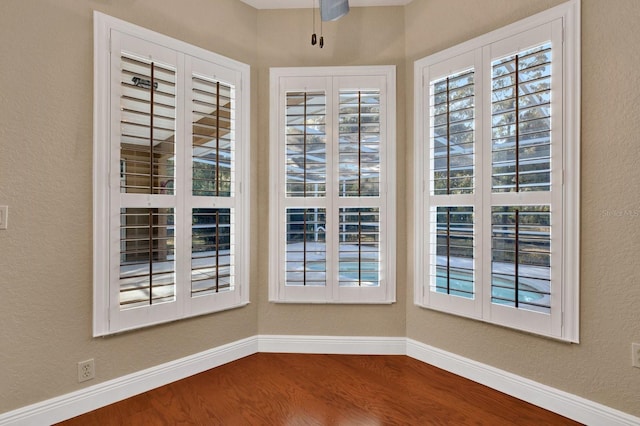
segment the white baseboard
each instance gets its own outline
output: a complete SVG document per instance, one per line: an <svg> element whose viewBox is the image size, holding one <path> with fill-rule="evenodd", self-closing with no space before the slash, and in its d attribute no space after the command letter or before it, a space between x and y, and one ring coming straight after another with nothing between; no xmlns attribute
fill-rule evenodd
<svg viewBox="0 0 640 426"><path fill-rule="evenodd" d="M193 355L98 384L64 395L0 415L0 426L37 426L48 425L68 419L176 381L244 357L256 353L258 348L257 338L254 336Z"/></svg>
<svg viewBox="0 0 640 426"><path fill-rule="evenodd" d="M306 353L345 354L376 355L406 355L406 338L402 337L364 337L342 336L310 336L288 335L258 335L258 344L259 352Z"/></svg>
<svg viewBox="0 0 640 426"><path fill-rule="evenodd" d="M190 356L115 379L0 415L0 426L38 426L59 422L224 364L258 352L352 354L391 355L406 355L551 411L588 425L625 426L640 425L640 419L611 408L507 372L413 340L402 337L305 336L289 335L259 335L244 339Z"/></svg>
<svg viewBox="0 0 640 426"><path fill-rule="evenodd" d="M584 424L589 425L623 426L640 425L640 418L625 413L583 398L539 383L525 378L457 355L425 344L411 339L406 339L406 354L411 357L499 391Z"/></svg>

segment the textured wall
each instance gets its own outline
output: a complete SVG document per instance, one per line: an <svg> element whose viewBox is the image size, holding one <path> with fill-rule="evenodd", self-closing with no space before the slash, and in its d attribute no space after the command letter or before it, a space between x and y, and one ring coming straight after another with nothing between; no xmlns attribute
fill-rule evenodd
<svg viewBox="0 0 640 426"><path fill-rule="evenodd" d="M414 60L561 3L557 0L415 0L406 7L354 9L346 18L324 25L325 49L309 46L312 22L310 10L257 11L236 0L0 0L0 204L10 206L10 229L0 232L0 413L259 333L406 336L639 416L640 370L630 367L630 342L640 342L640 287L637 283L640 219L637 164L640 154L637 117L640 113L637 47L640 37L635 29L640 13L638 0L583 0L582 29L583 78L581 344L571 345L414 307L412 291L412 93ZM251 303L248 307L105 338L91 338L91 208L93 8L252 65L253 207L252 225L254 232ZM278 305L267 303L268 155L268 67L274 66L364 65L397 64L398 190L398 303L387 306L334 306ZM80 385L76 381L76 361L95 357L97 379Z"/></svg>
<svg viewBox="0 0 640 426"><path fill-rule="evenodd" d="M637 118L640 113L640 79L637 73L640 57L637 53L640 35L636 28L640 12L640 3L636 0L582 0L582 133L581 296L580 345L570 345L416 307L411 303L413 288L408 288L407 333L409 337L633 414L640 415L640 369L631 368L631 342L640 342L640 295L638 254L640 250L640 198L637 165L640 161L639 126ZM483 5L472 9L468 0L429 1L414 0L406 9L408 87L414 83L410 65L415 60L558 4L562 1L488 0L473 3ZM413 259L410 255L407 267L412 281ZM412 94L408 90L407 109L412 107ZM407 130L412 133L412 117L408 117ZM414 217L408 214L407 220L410 224Z"/></svg>
<svg viewBox="0 0 640 426"><path fill-rule="evenodd" d="M249 63L254 61L256 10L236 0L189 0L177 2L172 0L3 0L0 5L0 204L9 205L9 229L0 233L0 413L17 408L256 334L257 330L257 307L255 303L244 308L105 338L92 339L92 123L93 79L93 9ZM96 380L77 384L76 362L95 357Z"/></svg>

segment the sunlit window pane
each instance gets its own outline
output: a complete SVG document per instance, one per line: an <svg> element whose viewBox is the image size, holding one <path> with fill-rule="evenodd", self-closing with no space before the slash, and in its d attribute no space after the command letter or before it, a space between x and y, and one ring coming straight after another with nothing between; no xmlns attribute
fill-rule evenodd
<svg viewBox="0 0 640 426"><path fill-rule="evenodd" d="M173 67L157 63L123 52L120 59L120 110L120 185L122 193L167 194L174 194L175 165L176 99L176 71Z"/></svg>
<svg viewBox="0 0 640 426"><path fill-rule="evenodd" d="M126 309L173 301L175 300L175 276L176 272L174 230L175 217L173 208L122 208L120 215L121 226L120 231L120 309Z"/></svg>

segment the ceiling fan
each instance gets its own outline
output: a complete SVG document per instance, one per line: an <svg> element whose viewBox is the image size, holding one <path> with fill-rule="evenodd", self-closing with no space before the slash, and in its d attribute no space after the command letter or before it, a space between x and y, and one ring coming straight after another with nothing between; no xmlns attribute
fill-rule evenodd
<svg viewBox="0 0 640 426"><path fill-rule="evenodd" d="M324 39L322 35L322 21L335 21L347 14L349 11L349 0L319 0L319 6L321 19L320 26L320 32L319 47L324 48ZM312 35L311 42L312 45L316 45L318 40L315 31L315 8L314 11L314 31Z"/></svg>
<svg viewBox="0 0 640 426"><path fill-rule="evenodd" d="M319 0L320 7L321 21L334 21L340 18L345 15L349 12L349 4L348 0Z"/></svg>

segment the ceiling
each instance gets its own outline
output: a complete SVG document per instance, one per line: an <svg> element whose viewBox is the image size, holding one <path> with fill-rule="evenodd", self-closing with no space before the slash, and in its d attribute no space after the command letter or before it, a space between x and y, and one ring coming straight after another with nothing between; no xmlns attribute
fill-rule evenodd
<svg viewBox="0 0 640 426"><path fill-rule="evenodd" d="M276 9L299 8L307 8L318 7L318 0L240 0L257 9ZM350 7L381 6L403 6L411 2L413 0L349 0Z"/></svg>

